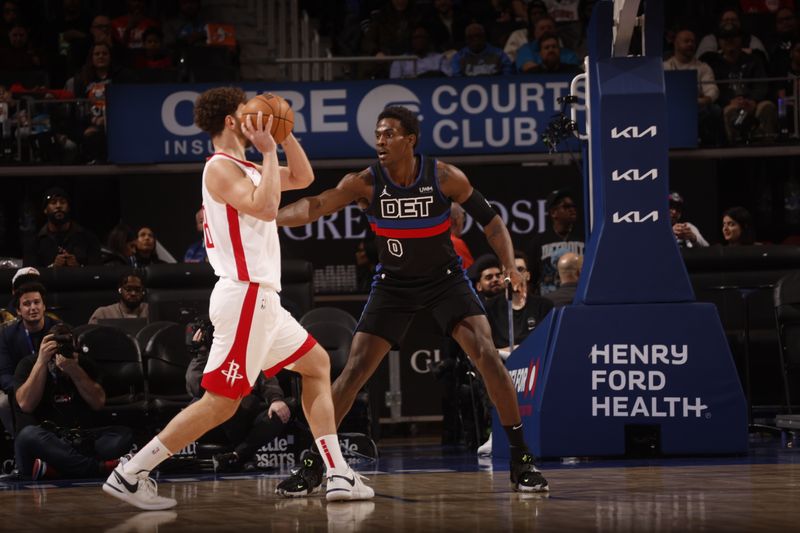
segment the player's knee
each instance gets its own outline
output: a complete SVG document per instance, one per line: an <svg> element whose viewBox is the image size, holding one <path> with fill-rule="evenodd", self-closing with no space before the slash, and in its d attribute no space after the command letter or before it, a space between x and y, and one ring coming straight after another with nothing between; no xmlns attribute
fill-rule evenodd
<svg viewBox="0 0 800 533"><path fill-rule="evenodd" d="M200 401L205 403L209 408L211 415L218 424L227 420L233 416L241 402L241 398L232 399L218 394L208 392L202 396Z"/></svg>
<svg viewBox="0 0 800 533"><path fill-rule="evenodd" d="M326 350L319 345L315 345L310 351L298 360L293 367L292 370L296 371L304 377L315 379L329 379L330 373L330 357Z"/></svg>

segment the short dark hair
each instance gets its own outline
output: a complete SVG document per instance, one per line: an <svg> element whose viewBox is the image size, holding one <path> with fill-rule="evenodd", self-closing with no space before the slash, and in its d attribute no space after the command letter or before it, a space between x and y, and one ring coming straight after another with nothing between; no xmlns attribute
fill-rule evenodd
<svg viewBox="0 0 800 533"><path fill-rule="evenodd" d="M540 48L545 41L552 40L556 40L556 41L560 49L560 44L558 35L554 33L549 32L545 32L539 39L539 44Z"/></svg>
<svg viewBox="0 0 800 533"><path fill-rule="evenodd" d="M491 268L497 268L502 270L499 260L493 253L487 253L477 258L467 271L468 278L475 284L480 279L483 272L484 271Z"/></svg>
<svg viewBox="0 0 800 533"><path fill-rule="evenodd" d="M47 292L45 287L42 283L35 281L30 281L19 286L13 293L13 299L14 305L18 310L19 307L21 296L27 293L38 292L46 306L46 296Z"/></svg>
<svg viewBox="0 0 800 533"><path fill-rule="evenodd" d="M135 270L131 270L121 275L118 281L118 288L122 288L127 282L129 278L134 277L140 280L144 286L144 279L143 275Z"/></svg>
<svg viewBox="0 0 800 533"><path fill-rule="evenodd" d="M199 128L214 137L220 134L224 128L225 116L234 115L239 105L247 100L245 93L240 87L220 87L210 89L202 93L195 102L194 115L194 122Z"/></svg>
<svg viewBox="0 0 800 533"><path fill-rule="evenodd" d="M517 259L521 259L525 262L526 268L530 268L530 262L527 254L521 250L515 249L514 252L514 258Z"/></svg>
<svg viewBox="0 0 800 533"><path fill-rule="evenodd" d="M405 107L401 106L388 106L379 114L376 123L384 119L389 118L398 120L407 134L412 134L416 136L416 140L414 144L415 148L419 139L419 120L417 114Z"/></svg>
<svg viewBox="0 0 800 533"><path fill-rule="evenodd" d="M739 244L747 245L754 244L755 240L755 230L752 216L746 208L740 206L736 206L728 209L723 213L723 217L727 216L739 224L741 228L741 235L739 240Z"/></svg>

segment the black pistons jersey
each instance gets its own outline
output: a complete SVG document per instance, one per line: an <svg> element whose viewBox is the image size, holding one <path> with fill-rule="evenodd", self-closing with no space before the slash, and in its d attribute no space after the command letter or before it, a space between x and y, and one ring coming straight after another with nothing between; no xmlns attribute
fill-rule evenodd
<svg viewBox="0 0 800 533"><path fill-rule="evenodd" d="M369 168L374 177L374 194L369 206L365 211L371 227L376 236L380 264L377 269L379 273L384 272L395 278L427 278L450 274L454 268L461 269L450 236L450 200L444 197L439 189L436 170L436 159L420 155L419 173L415 181L407 187L396 185L387 177L379 162Z"/></svg>

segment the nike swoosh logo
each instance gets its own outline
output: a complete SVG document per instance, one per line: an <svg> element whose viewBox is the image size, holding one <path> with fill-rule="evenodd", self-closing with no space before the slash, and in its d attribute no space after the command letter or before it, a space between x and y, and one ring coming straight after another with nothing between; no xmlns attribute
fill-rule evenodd
<svg viewBox="0 0 800 533"><path fill-rule="evenodd" d="M355 484L355 478L349 478L345 476L339 475L333 475L328 479L336 478L340 478L345 480L352 486L356 485Z"/></svg>
<svg viewBox="0 0 800 533"><path fill-rule="evenodd" d="M138 489L138 481L132 484L128 483L122 475L120 475L115 469L114 474L116 479L120 483L131 493L135 493Z"/></svg>
<svg viewBox="0 0 800 533"><path fill-rule="evenodd" d="M520 429L523 425L521 422L518 426L514 426L513 425L512 430L516 430Z"/></svg>

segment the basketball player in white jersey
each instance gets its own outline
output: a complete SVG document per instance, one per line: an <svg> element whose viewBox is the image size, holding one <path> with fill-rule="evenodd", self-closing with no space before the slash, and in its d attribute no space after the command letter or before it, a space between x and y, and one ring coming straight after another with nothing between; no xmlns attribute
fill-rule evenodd
<svg viewBox="0 0 800 533"><path fill-rule="evenodd" d="M314 180L313 171L300 143L290 134L282 144L289 166L279 167L276 142L270 133L273 116L242 119L241 113L246 97L239 88L212 88L200 95L195 104L195 124L211 135L215 153L208 159L203 172L203 198L205 243L209 260L219 278L211 295L209 311L214 328L214 337L202 383L206 391L202 398L185 409L131 459L120 463L102 487L105 492L142 509L149 510L167 509L176 505L175 499L158 496L156 483L148 474L160 463L233 415L242 399L249 393L260 372L273 376L284 367L302 375L302 404L320 453L327 463L327 500L371 499L375 494L348 466L340 451L331 396L329 356L280 304L280 250L275 219L283 190L305 188ZM246 161L245 150L251 143L263 156L263 167Z"/></svg>

